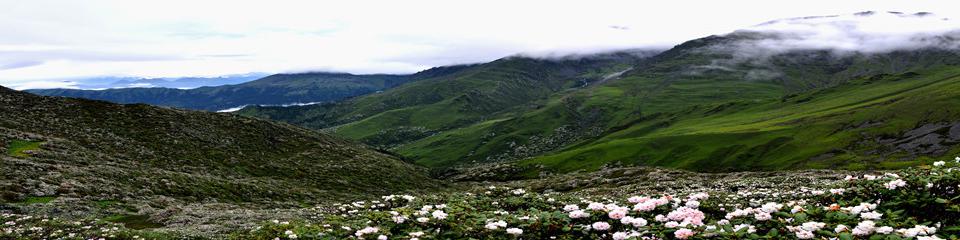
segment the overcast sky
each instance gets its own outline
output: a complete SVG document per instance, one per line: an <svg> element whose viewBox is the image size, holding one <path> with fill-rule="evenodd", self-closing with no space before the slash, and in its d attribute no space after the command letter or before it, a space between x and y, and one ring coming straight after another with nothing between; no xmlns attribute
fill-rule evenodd
<svg viewBox="0 0 960 240"><path fill-rule="evenodd" d="M97 1L0 0L0 85L19 87L71 87L60 80L96 76L178 77L183 76L213 76L253 72L338 71L356 73L409 73L434 66L488 61L514 54L584 53L625 48L665 48L694 38L725 33L777 19L808 16L846 14L869 10L881 11L934 12L938 18L957 18L960 11L954 1L855 1L833 0L777 1L531 1L507 0L459 1L455 0L409 1L386 0L382 1L210 1L193 0L135 1L131 0Z"/></svg>

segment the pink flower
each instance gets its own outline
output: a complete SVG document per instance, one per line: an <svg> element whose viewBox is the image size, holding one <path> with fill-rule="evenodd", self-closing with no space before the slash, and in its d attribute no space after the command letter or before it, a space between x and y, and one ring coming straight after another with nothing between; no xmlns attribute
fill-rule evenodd
<svg viewBox="0 0 960 240"><path fill-rule="evenodd" d="M589 204L587 208L590 210L598 211L602 211L605 210L605 205L601 203L593 202Z"/></svg>
<svg viewBox="0 0 960 240"><path fill-rule="evenodd" d="M626 215L626 210L620 209L615 209L617 210L610 211L608 214L608 216L612 219L621 219L625 217Z"/></svg>
<svg viewBox="0 0 960 240"><path fill-rule="evenodd" d="M653 201L647 201L636 204L633 209L634 211L645 212L654 210L657 206L655 202Z"/></svg>
<svg viewBox="0 0 960 240"><path fill-rule="evenodd" d="M592 228L599 231L604 231L608 230L611 226L609 223L605 222L596 222L592 224Z"/></svg>
<svg viewBox="0 0 960 240"><path fill-rule="evenodd" d="M698 210L692 208L686 207L680 207L669 213L668 212L667 218L671 220L678 221L682 221L687 222L696 226L703 225L703 219L705 218L705 214Z"/></svg>
<svg viewBox="0 0 960 240"><path fill-rule="evenodd" d="M695 235L695 234L692 230L684 228L682 228L674 232L675 237L679 239L686 239Z"/></svg>
<svg viewBox="0 0 960 240"><path fill-rule="evenodd" d="M574 210L568 214L569 218L574 219L586 217L588 217L591 215L582 210Z"/></svg>
<svg viewBox="0 0 960 240"><path fill-rule="evenodd" d="M645 197L633 196L629 198L628 197L628 202L636 204L637 203L641 203L646 201L649 200L649 197Z"/></svg>

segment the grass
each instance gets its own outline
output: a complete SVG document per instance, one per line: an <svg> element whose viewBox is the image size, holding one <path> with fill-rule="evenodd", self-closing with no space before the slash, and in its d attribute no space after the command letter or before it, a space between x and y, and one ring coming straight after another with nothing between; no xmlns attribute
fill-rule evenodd
<svg viewBox="0 0 960 240"><path fill-rule="evenodd" d="M56 199L58 197L54 196L44 196L42 197L28 197L18 203L27 204L39 204L48 203Z"/></svg>
<svg viewBox="0 0 960 240"><path fill-rule="evenodd" d="M523 160L523 165L545 167L548 171L563 172L598 169L608 164L664 166L703 171L766 170L809 168L880 169L898 169L923 163L909 156L889 157L866 153L881 147L875 144L860 146L855 144L865 138L896 136L925 122L952 122L960 118L960 113L951 110L960 103L956 97L960 89L960 69L947 67L932 69L915 74L869 76L852 80L839 86L784 96L784 92L764 83L710 82L698 80L673 84L664 92L649 91L652 95L641 94L645 88L654 88L656 83L650 79L638 77L624 79L591 89L569 93L560 93L543 103L544 107L519 114L500 116L491 120L440 133L400 147L398 152L427 166L442 167L491 161L489 157L521 147L537 147L530 137L549 137L559 127L585 121L583 117L592 111L600 112L604 118L594 125L608 130L599 136L543 147L547 154ZM716 87L713 94L702 94L712 85L733 83L734 88ZM867 122L883 123L865 128L851 128ZM834 155L822 159L816 158L826 153ZM960 152L955 146L949 153Z"/></svg>
<svg viewBox="0 0 960 240"><path fill-rule="evenodd" d="M110 222L123 224L125 227L138 230L164 227L164 225L156 222L151 221L149 216L143 215L115 215L103 219Z"/></svg>
<svg viewBox="0 0 960 240"><path fill-rule="evenodd" d="M921 161L899 161L895 159L882 160L882 156L866 153L874 147L855 144L865 138L896 136L925 122L944 122L960 118L960 114L950 108L960 103L956 96L960 89L960 69L945 69L924 73L923 77L907 78L890 77L879 82L854 81L843 86L798 96L793 99L811 99L800 103L770 99L762 102L743 104L727 111L715 112L701 109L674 116L671 125L650 131L649 124L638 124L556 153L523 161L531 165L543 165L561 173L582 169L596 169L605 164L616 162L629 164L666 166L707 171L761 169L814 168L880 169L901 168L917 164ZM809 160L819 155L835 150L837 156L824 160ZM877 126L864 128L848 127L871 121L884 123Z"/></svg>
<svg viewBox="0 0 960 240"><path fill-rule="evenodd" d="M25 152L30 151L34 151L39 150L41 145L44 142L38 141L13 140L8 144L7 150L7 154L14 157L28 157L30 156Z"/></svg>

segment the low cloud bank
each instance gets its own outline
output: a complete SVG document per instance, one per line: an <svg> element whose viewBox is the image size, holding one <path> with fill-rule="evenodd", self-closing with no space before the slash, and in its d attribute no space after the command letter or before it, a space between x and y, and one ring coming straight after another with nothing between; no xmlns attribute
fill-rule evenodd
<svg viewBox="0 0 960 240"><path fill-rule="evenodd" d="M731 58L713 60L709 65L697 66L690 70L689 74L697 75L707 71L745 71L744 79L753 80L775 79L783 75L770 61L772 57L790 53L801 53L808 52L812 56L818 54L828 53L830 57L837 58L853 55L867 55L926 49L938 49L952 51L960 50L960 24L956 21L926 12L912 13L890 12L862 12L854 14L795 18L772 21L720 36L729 41L723 44L712 45L698 50L726 54Z"/></svg>

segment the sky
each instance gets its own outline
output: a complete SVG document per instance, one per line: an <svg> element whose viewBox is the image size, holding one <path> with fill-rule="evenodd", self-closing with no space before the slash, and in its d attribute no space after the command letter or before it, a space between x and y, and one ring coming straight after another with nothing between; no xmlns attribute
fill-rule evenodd
<svg viewBox="0 0 960 240"><path fill-rule="evenodd" d="M797 17L845 14L866 11L934 12L935 19L960 19L960 9L955 2L922 0L894 1L873 0L867 1L810 0L800 1L685 1L556 1L485 0L481 1L441 0L261 1L174 0L156 1L118 0L52 1L48 0L0 0L0 85L21 89L29 88L76 87L75 79L110 76L135 77L208 77L233 74L326 71L358 73L410 73L436 66L489 61L515 54L537 55L578 54L633 48L665 48L693 39L748 28L762 29L778 23L760 25L772 20ZM873 31L883 33L889 23L872 25ZM901 27L927 27L923 22ZM834 37L828 32L810 36ZM807 44L838 44L820 41Z"/></svg>

